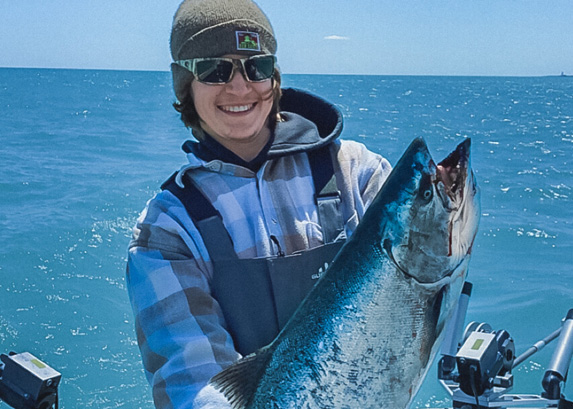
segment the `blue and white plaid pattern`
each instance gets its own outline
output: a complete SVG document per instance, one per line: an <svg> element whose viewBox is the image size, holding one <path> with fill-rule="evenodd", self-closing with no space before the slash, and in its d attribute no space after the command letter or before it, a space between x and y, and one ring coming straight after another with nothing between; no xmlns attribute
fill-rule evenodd
<svg viewBox="0 0 573 409"><path fill-rule="evenodd" d="M219 305L211 295L210 283L213 272L207 251L200 235L180 201L168 191L162 191L150 200L137 222L129 248L127 275L128 290L135 316L137 337L147 377L153 389L153 397L157 408L191 408L195 397L211 377L241 357L235 350ZM318 221L311 171L306 153L271 159L256 173L246 169L216 161L205 163L190 153L189 162L185 169L221 214L239 258L274 256L278 250L269 237L274 235L287 254L322 244L322 233ZM338 160L335 169L342 198L342 207L347 236L352 234L363 214L390 172L391 167L387 160L370 152L361 144L349 141L338 141L333 144L333 151Z"/></svg>

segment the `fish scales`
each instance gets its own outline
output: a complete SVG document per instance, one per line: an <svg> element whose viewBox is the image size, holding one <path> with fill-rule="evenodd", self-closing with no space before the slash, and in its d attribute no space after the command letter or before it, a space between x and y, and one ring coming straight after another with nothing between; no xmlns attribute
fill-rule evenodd
<svg viewBox="0 0 573 409"><path fill-rule="evenodd" d="M396 166L364 216L359 226L313 289L275 340L254 354L245 358L213 378L212 385L221 390L235 408L322 408L406 408L410 404L434 358L446 323L454 309L464 282L479 218L479 195L469 164L469 140L465 141L438 165L434 163L422 138L415 139Z"/></svg>

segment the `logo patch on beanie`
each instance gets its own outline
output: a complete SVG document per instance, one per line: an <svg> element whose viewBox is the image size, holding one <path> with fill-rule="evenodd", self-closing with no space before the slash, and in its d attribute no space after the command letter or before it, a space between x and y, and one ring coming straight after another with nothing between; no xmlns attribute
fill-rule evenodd
<svg viewBox="0 0 573 409"><path fill-rule="evenodd" d="M255 32L237 31L236 34L237 46L237 50L257 51L261 51L259 39L259 34Z"/></svg>

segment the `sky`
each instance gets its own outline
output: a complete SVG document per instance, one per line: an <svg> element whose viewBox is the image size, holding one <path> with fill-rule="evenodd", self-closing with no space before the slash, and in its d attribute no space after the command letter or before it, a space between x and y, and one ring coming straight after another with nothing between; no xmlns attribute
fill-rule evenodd
<svg viewBox="0 0 573 409"><path fill-rule="evenodd" d="M278 60L282 73L321 74L533 76L573 74L573 0L269 0L256 1L271 20L278 42ZM169 71L169 40L172 18L181 0L0 0L0 67L68 68Z"/></svg>

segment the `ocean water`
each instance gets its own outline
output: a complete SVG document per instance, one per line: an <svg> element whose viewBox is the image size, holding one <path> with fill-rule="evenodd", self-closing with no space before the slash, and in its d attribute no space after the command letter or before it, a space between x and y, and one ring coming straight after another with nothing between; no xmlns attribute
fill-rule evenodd
<svg viewBox="0 0 573 409"><path fill-rule="evenodd" d="M131 227L146 201L158 190L160 184L186 160L179 146L190 136L171 106L173 100L169 73L67 70L0 69L0 353L29 351L64 374L59 390L61 408L152 408L151 395L142 371L124 279L124 266ZM472 161L482 193L482 218L468 277L474 285L467 321L487 322L495 329L506 329L515 340L518 354L560 326L560 320L573 305L573 78L550 77L522 78L284 75L283 85L313 91L339 106L345 117L344 138L359 140L394 163L414 137L424 136L438 161L465 138L472 137ZM541 380L555 345L551 345L516 368L514 393L541 393ZM412 407L432 407L451 404L432 368ZM573 388L569 384L564 393L573 398Z"/></svg>

